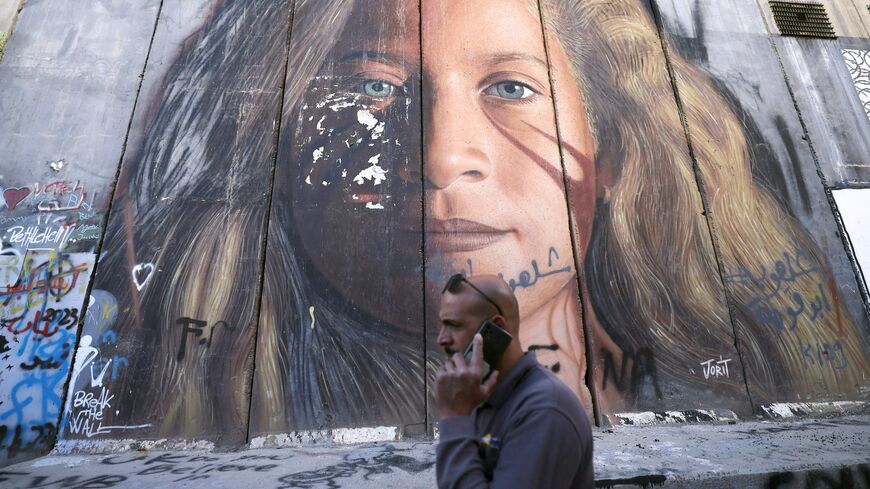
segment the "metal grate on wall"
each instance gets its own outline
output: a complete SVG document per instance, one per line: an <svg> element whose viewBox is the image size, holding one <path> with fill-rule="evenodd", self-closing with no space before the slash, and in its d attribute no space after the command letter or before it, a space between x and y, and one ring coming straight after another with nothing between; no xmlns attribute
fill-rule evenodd
<svg viewBox="0 0 870 489"><path fill-rule="evenodd" d="M794 2L773 0L769 2L774 19L781 34L785 36L796 36L826 38L837 38L836 34L823 4L812 2Z"/></svg>

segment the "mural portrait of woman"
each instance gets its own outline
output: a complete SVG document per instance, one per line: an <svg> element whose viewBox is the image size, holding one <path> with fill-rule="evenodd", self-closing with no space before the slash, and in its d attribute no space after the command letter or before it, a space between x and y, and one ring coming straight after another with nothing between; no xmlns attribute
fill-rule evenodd
<svg viewBox="0 0 870 489"><path fill-rule="evenodd" d="M434 304L444 279L454 272L502 274L518 294L522 315L522 342L574 389L592 413L591 385L600 412L706 406L748 410L743 370L756 403L791 397L835 396L861 383L867 362L858 331L839 302L823 256L798 224L752 178L744 131L731 108L699 71L675 57L674 70L685 80L684 103L692 119L701 178L711 191L709 206L729 238L719 241L720 264L717 260L655 26L642 2L543 1L540 12L535 1L463 2L432 1L417 3L398 1L386 16L366 3L298 4L290 66L304 68L289 72L284 127L293 148L282 147L276 186L289 192L274 199L273 220L287 206L281 227L294 229L298 240L291 254L309 257L302 269L316 269L336 294L352 301L352 308L389 321L395 329L420 328L420 252L425 253L427 303ZM261 327L261 346L286 343L289 371L274 366L256 375L255 391L284 392L289 412L297 413L311 402L292 393L315 386L345 418L359 406L338 409L334 380L314 379L309 353L324 362L319 367L328 373L345 362L344 377L358 377L359 364L338 348L322 358L303 302L294 325L283 319L273 330L268 310ZM848 336L850 365L840 369L807 369L799 356L799 345ZM793 308L794 293L820 304L824 309L783 326L770 318ZM388 344L372 353L383 350L388 390L413 380ZM756 278L751 282L728 283L735 308L729 313L720 266ZM732 359L728 377L707 378L704 361ZM790 293L778 294L777 274L763 271L782 266L791 271ZM313 421L292 415L262 431L284 430ZM385 406L403 406L409 397L381 391L374 399L392 399ZM300 44L323 49L322 59L314 60ZM273 404L266 410L275 420L281 400L265 395ZM734 346L735 327L743 350L744 370ZM410 359L419 353L417 339L407 345ZM327 27L312 19L341 19ZM429 349L438 353L430 328ZM295 50L307 53L303 59L292 60ZM378 278L374 287L358 279ZM418 240L421 220L426 241ZM362 391L351 399L371 399ZM336 41L327 51L325 37Z"/></svg>
<svg viewBox="0 0 870 489"><path fill-rule="evenodd" d="M865 319L848 312L824 254L792 214L753 173L752 126L707 75L673 51L667 60L649 5L644 0L388 0L296 0L288 37L288 10L264 0L243 8L236 2L216 2L203 27L187 39L149 104L149 126L130 165L108 232L105 259L95 287L111 293L123 312L117 318L118 348L162 359L159 368L130 364L135 384L152 386L125 396L130 422L152 421L158 433L192 436L251 417L249 436L335 427L424 425L427 418L427 380L442 355L436 342L438 294L450 273L500 274L515 291L521 307L521 342L576 392L591 416L650 410L726 409L749 414L752 403L841 399L869 385ZM194 97L185 89L199 79L240 87L257 79L267 87L231 125L208 96ZM153 256L158 272L141 292L129 286L134 254ZM209 336L180 334L179 317L227 326L211 329L210 350L193 350L194 341ZM803 350L825 343L833 361L808 366ZM216 196L213 187L229 175L238 192ZM280 132L273 148L271 129L280 106ZM260 299L256 258L265 254ZM268 198L270 151L274 151L274 181ZM112 382L134 385L132 373ZM222 43L230 33L256 32ZM178 386L156 396L160 385ZM169 251L186 239L184 252Z"/></svg>

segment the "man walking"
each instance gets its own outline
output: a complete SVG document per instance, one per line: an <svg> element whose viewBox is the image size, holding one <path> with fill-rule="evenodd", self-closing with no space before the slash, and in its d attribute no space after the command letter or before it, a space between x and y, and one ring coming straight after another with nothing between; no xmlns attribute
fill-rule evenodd
<svg viewBox="0 0 870 489"><path fill-rule="evenodd" d="M449 356L437 374L436 397L440 420L440 441L437 448L436 473L439 489L487 488L548 489L576 489L593 487L592 438L590 425L578 399L553 373L539 364L533 352L523 353L519 340L519 314L517 300L507 283L495 276L478 276L467 279L461 275L453 275L442 293L439 317L441 324L438 342ZM483 339L476 333L484 320L489 320L512 335L512 340L498 361L491 365L493 372L483 379ZM474 351L469 364L461 355L472 342Z"/></svg>

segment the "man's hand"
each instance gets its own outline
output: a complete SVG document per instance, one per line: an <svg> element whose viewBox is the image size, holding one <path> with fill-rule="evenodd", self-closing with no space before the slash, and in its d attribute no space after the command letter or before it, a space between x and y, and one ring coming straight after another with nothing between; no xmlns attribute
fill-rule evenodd
<svg viewBox="0 0 870 489"><path fill-rule="evenodd" d="M481 384L483 372L483 354L482 337L477 333L473 339L472 356L470 365L465 362L463 355L457 352L452 357L447 359L436 375L436 400L440 418L452 416L469 416L473 409L490 395L496 384L498 377L498 372L493 370L486 382Z"/></svg>

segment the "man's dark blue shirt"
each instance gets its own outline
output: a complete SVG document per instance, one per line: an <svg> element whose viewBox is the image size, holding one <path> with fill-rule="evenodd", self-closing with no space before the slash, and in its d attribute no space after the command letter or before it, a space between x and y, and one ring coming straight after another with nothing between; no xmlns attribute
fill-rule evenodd
<svg viewBox="0 0 870 489"><path fill-rule="evenodd" d="M454 416L445 418L439 423L440 439L437 449L436 474L439 489L499 488L538 489L584 489L593 487L592 436L588 418L575 394L550 371L538 363L534 353L529 351L520 360L486 400L474 409L470 416Z"/></svg>

